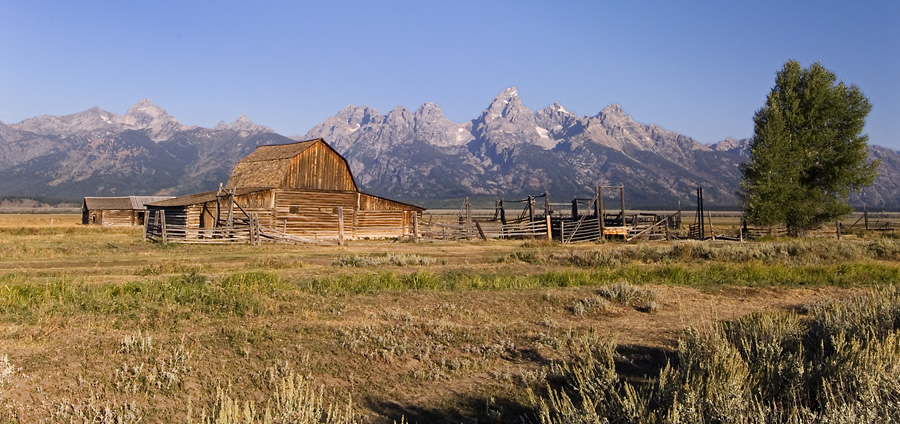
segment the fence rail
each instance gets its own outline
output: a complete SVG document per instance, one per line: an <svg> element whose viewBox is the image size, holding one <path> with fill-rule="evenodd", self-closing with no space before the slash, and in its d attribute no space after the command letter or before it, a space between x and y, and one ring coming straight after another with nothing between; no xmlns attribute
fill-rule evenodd
<svg viewBox="0 0 900 424"><path fill-rule="evenodd" d="M188 219L184 213L171 213L167 216L165 210L152 214L148 214L144 226L144 237L151 241L165 243L198 244L229 244L238 243L258 245L264 242L271 243L291 243L314 244L332 243L341 244L348 238L380 238L405 237L415 234L416 218L412 226L389 225L399 221L392 222L387 225L357 225L352 221L342 219L342 211L338 211L337 222L322 222L319 226L322 230L312 235L291 233L289 225L261 226L259 216L255 213L246 213L242 216L217 221L213 227L209 228L196 225L187 225Z"/></svg>
<svg viewBox="0 0 900 424"><path fill-rule="evenodd" d="M546 220L541 220L529 222L527 221L503 225L499 221L489 220L482 220L471 219L471 225L461 224L451 224L436 222L419 223L420 237L424 239L435 240L455 240L472 239L478 237L485 239L493 238L498 239L521 238L548 238L549 234Z"/></svg>

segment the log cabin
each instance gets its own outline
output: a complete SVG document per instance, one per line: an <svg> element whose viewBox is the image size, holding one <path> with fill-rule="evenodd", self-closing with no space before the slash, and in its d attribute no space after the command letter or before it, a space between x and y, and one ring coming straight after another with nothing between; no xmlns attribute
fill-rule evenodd
<svg viewBox="0 0 900 424"><path fill-rule="evenodd" d="M84 197L82 205L82 225L117 226L134 226L143 224L146 209L145 204L169 199L173 196L129 196L125 197Z"/></svg>
<svg viewBox="0 0 900 424"><path fill-rule="evenodd" d="M208 242L248 241L257 244L261 238L277 241L307 241L402 237L409 234L424 208L360 192L346 159L320 138L289 144L260 146L236 165L228 182L217 190L169 199L148 205L147 237L157 241Z"/></svg>

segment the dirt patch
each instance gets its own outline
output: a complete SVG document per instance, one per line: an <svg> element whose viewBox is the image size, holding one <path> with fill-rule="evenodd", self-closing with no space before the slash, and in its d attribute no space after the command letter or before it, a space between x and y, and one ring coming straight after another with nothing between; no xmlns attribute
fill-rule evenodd
<svg viewBox="0 0 900 424"><path fill-rule="evenodd" d="M159 422L186 416L185 398L196 408L211 408L216 386L233 388L245 399L264 403L272 389L266 375L278 369L291 369L309 376L318 384L326 385L335 402L352 395L370 422L390 422L402 415L424 423L445 415L466 422L484 414L491 399L507 411L525 405L523 386L540 381L542 366L567 356L566 334L595 331L601 338L614 340L633 358L631 371L637 379L663 365L680 332L688 325L701 326L767 309L786 309L859 291L850 289L735 289L711 291L680 287L652 286L660 302L655 312L647 313L617 303L576 316L569 305L597 294L595 287L484 291L424 291L331 297L303 295L280 306L278 311L255 317L182 321L140 330L141 337L152 339L153 349L143 355L123 352L123 342L139 330L123 317L88 316L5 326L0 336L0 350L17 369L0 398L10 405L22 405L28 418L44 419L66 399L90 399L115 406L139 402L148 421ZM180 378L170 388L146 381L160 378L172 353L182 344L190 354Z"/></svg>
<svg viewBox="0 0 900 424"><path fill-rule="evenodd" d="M580 287L549 283L545 287L481 289L466 287L318 291L306 288L314 278L354 277L365 283L385 275L401 278L418 272L440 277L455 274L485 276L585 275L595 271L642 269L677 263L692 271L723 264L672 255L672 245L627 246L614 243L565 246L517 241L474 243L399 243L371 241L352 242L347 246L162 246L140 240L140 229L83 228L70 216L66 228L44 228L53 218L34 216L12 229L13 218L0 215L0 280L7 291L0 301L0 360L0 410L16 413L20 422L62 421L74 411L105 411L120 417L136 414L145 422L185 422L189 411L213 411L217 389L229 390L235 399L265 404L275 389L274 381L294 371L325 387L327 399L342 405L350 399L367 422L386 423L405 417L411 422L488 422L527 414L526 387L546 384L546 364L570 357L569 335L589 333L617 343L625 360L619 365L629 378L639 381L666 364L682 331L689 326L702 327L765 310L798 310L817 301L861 294L872 283L862 280L855 287L771 287L763 282L755 288L699 282L692 286L660 284L635 285L650 297L638 303L607 298L602 288L625 279L579 280ZM144 290L194 275L211 289L197 292L211 297L228 288L218 283L237 273L275 276L283 287L258 293L262 304L242 313L214 308L185 310L184 293L174 289L155 298L139 298L148 304L110 301L130 282L130 290ZM391 254L425 257L427 265L337 266L341 256L378 257ZM853 263L862 270L895 265L865 259ZM784 269L805 264L806 258L775 258ZM100 288L85 295L71 287ZM39 299L23 305L17 301L25 295ZM687 255L696 244L685 244Z"/></svg>

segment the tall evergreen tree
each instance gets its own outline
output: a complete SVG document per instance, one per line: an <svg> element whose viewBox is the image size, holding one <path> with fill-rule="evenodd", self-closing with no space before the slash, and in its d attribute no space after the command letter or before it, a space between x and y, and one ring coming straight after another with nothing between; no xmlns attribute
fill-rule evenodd
<svg viewBox="0 0 900 424"><path fill-rule="evenodd" d="M797 61L789 60L777 74L775 85L768 95L765 105L754 114L755 129L750 145L750 161L742 166L743 177L739 194L748 221L758 225L786 225L790 235L798 235L853 212L847 202L850 192L873 184L879 162L869 162L866 149L868 136L862 133L866 117L871 109L868 99L855 85L835 84L836 76L817 62L805 70Z"/></svg>

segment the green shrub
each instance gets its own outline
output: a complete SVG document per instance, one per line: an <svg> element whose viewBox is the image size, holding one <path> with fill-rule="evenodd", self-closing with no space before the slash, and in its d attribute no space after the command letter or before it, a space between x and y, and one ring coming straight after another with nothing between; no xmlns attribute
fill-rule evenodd
<svg viewBox="0 0 900 424"><path fill-rule="evenodd" d="M305 377L292 371L283 376L272 375L274 389L270 394L269 399L263 406L251 401L242 401L236 398L230 389L220 387L216 388L216 401L209 416L204 408L201 412L199 424L274 424L283 423L306 424L351 424L360 422L350 399L344 407L325 402L324 386L316 387ZM188 418L189 423L194 423L191 411Z"/></svg>
<svg viewBox="0 0 900 424"><path fill-rule="evenodd" d="M369 255L341 255L338 259L333 262L333 266L364 267L385 265L404 266L422 266L431 265L437 262L434 258L426 257L414 254L399 254L389 253L391 254Z"/></svg>
<svg viewBox="0 0 900 424"><path fill-rule="evenodd" d="M598 291L598 295L610 301L633 307L644 312L651 312L658 309L657 298L657 293L650 289L642 288L623 282L619 282L602 287Z"/></svg>
<svg viewBox="0 0 900 424"><path fill-rule="evenodd" d="M562 423L594 424L599 423L625 423L638 422L649 413L643 399L633 387L622 379L615 370L615 347L612 343L600 341L594 333L569 336L568 344L573 358L569 361L555 363L550 366L547 375L546 397L539 397L529 389L529 395L539 422L543 424ZM552 381L561 381L564 389L553 388Z"/></svg>
<svg viewBox="0 0 900 424"><path fill-rule="evenodd" d="M551 365L548 382L561 381L561 388L547 387L545 397L531 396L535 414L541 423L795 423L900 422L900 290L892 286L861 297L824 303L812 306L807 317L780 311L755 314L702 331L694 328L687 329L680 339L675 361L667 364L649 384L636 389L615 372L615 350L613 345L581 336L570 337L571 360Z"/></svg>

